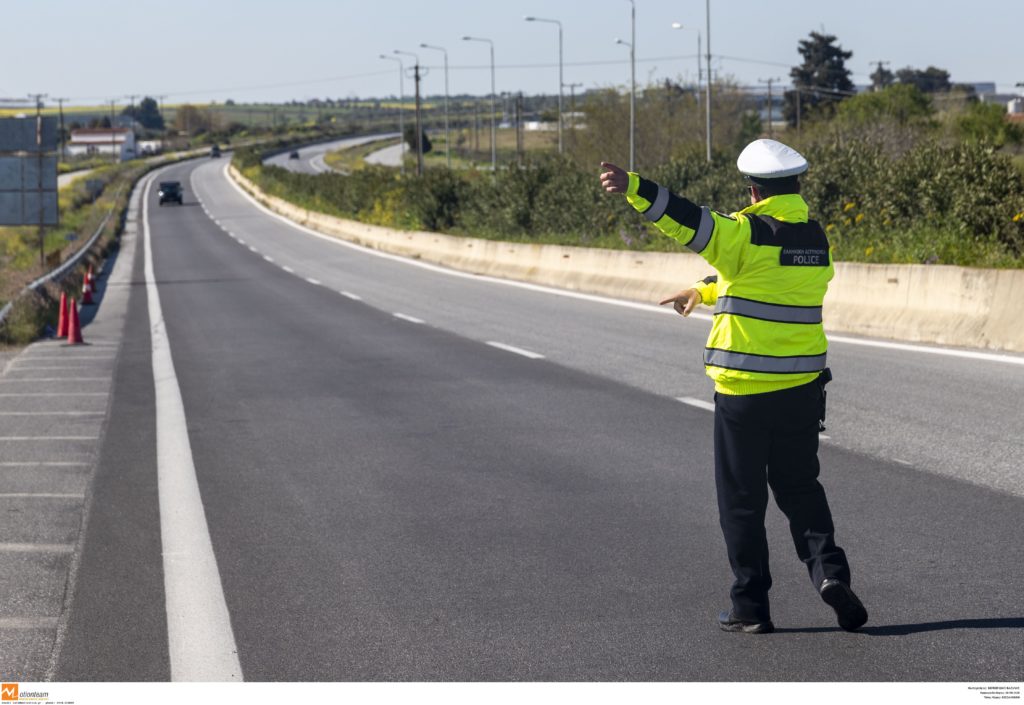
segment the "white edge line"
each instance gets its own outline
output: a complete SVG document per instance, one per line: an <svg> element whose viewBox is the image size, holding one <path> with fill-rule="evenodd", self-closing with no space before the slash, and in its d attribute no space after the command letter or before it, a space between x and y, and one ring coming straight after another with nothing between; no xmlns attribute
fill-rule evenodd
<svg viewBox="0 0 1024 705"><path fill-rule="evenodd" d="M282 264L281 268L286 272L293 274L295 273L295 270L288 266Z"/></svg>
<svg viewBox="0 0 1024 705"><path fill-rule="evenodd" d="M263 259L268 262L273 263L275 262L274 258L268 255L263 255Z"/></svg>
<svg viewBox="0 0 1024 705"><path fill-rule="evenodd" d="M544 359L544 355L518 347L495 341L487 341L486 344L492 347L516 354L532 359Z"/></svg>
<svg viewBox="0 0 1024 705"><path fill-rule="evenodd" d="M354 293L346 291L339 291L338 293L352 300L357 301L362 301L362 297Z"/></svg>
<svg viewBox="0 0 1024 705"><path fill-rule="evenodd" d="M84 499L84 494L54 493L0 493L0 499Z"/></svg>
<svg viewBox="0 0 1024 705"><path fill-rule="evenodd" d="M318 280L314 278L310 278L306 277L305 281L311 284L316 286L320 286L322 285L321 281Z"/></svg>
<svg viewBox="0 0 1024 705"><path fill-rule="evenodd" d="M152 361L156 407L158 493L171 677L173 681L243 681L238 653L196 476L181 393L174 366L154 272L152 241L148 218L148 197L153 181L151 177L146 183L142 204L142 228L145 247L144 266L152 344Z"/></svg>
<svg viewBox="0 0 1024 705"><path fill-rule="evenodd" d="M398 312L391 314L396 318L409 322L417 324L423 324L426 322L424 320L402 313Z"/></svg>
<svg viewBox="0 0 1024 705"><path fill-rule="evenodd" d="M249 202L264 213L308 235L371 255L434 271L450 276L470 279L520 288L565 297L623 307L654 313L678 315L673 309L601 296L557 289L540 285L456 271L440 266L371 249L326 235L294 222L261 204L230 177L227 172L230 165L226 164L223 170L225 179ZM1024 365L1024 356L1019 357L1008 355L931 347L913 344L853 338L841 335L834 335L826 332L829 341L847 344L894 349L903 351L942 355L995 362ZM689 318L709 321L713 320L713 315L695 312Z"/></svg>

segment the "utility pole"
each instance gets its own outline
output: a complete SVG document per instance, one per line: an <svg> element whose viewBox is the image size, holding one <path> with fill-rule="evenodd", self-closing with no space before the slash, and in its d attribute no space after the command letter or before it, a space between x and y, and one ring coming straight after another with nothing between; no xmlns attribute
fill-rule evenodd
<svg viewBox="0 0 1024 705"><path fill-rule="evenodd" d="M111 142L112 160L115 164L118 161L117 156L115 133L115 107L116 99L112 99L109 101L110 105L110 128Z"/></svg>
<svg viewBox="0 0 1024 705"><path fill-rule="evenodd" d="M47 97L47 94L31 94L28 96L34 99L36 106L36 130L37 152L37 190L36 194L38 203L38 231L40 266L41 271L45 271L45 239L44 216L43 183L43 132L41 111L43 106L43 98Z"/></svg>
<svg viewBox="0 0 1024 705"><path fill-rule="evenodd" d="M421 77L420 66L418 55L412 52L393 50L393 54L412 56L415 62L414 67L415 93L415 124L416 136L417 176L423 176L423 143L422 139L423 135L421 119L420 82Z"/></svg>
<svg viewBox="0 0 1024 705"><path fill-rule="evenodd" d="M773 83L780 81L782 79L776 78L771 78L769 79L758 79L758 83L766 83L768 87L768 131L770 139L774 137L773 128L773 98L772 87Z"/></svg>
<svg viewBox="0 0 1024 705"><path fill-rule="evenodd" d="M523 96L521 91L516 96L514 101L515 111L516 146L518 161L521 165L524 160L524 140L522 119L523 109Z"/></svg>
<svg viewBox="0 0 1024 705"><path fill-rule="evenodd" d="M874 81L873 90L875 92L881 91L884 87L882 84L883 66L891 63L888 61L873 61L868 63L876 66L877 80Z"/></svg>
<svg viewBox="0 0 1024 705"><path fill-rule="evenodd" d="M60 146L60 150L58 154L58 162L63 160L66 148L65 129L63 109L63 103L68 101L68 98L54 98L53 100L58 103L59 109L59 124Z"/></svg>

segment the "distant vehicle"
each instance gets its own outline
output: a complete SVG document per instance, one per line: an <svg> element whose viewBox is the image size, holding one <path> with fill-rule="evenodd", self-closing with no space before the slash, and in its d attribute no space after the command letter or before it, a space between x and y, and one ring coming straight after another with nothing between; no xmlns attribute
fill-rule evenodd
<svg viewBox="0 0 1024 705"><path fill-rule="evenodd" d="M180 181L166 181L160 182L158 194L159 198L159 205L163 206L165 202L174 202L179 205L183 205L183 191Z"/></svg>
<svg viewBox="0 0 1024 705"><path fill-rule="evenodd" d="M297 151L292 151L289 156L289 159L299 159L300 157L299 152Z"/></svg>
<svg viewBox="0 0 1024 705"><path fill-rule="evenodd" d="M217 158L221 157L221 148L217 145L212 145L209 156L212 158Z"/></svg>

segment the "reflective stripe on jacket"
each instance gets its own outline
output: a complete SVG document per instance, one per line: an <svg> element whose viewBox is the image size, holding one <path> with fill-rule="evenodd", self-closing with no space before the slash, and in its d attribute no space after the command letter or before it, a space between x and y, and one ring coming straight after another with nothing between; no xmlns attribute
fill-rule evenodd
<svg viewBox="0 0 1024 705"><path fill-rule="evenodd" d="M704 303L715 306L714 321L704 354L705 369L720 393L741 395L760 393L798 386L814 380L826 365L827 342L822 325L822 302L834 273L828 241L819 224L808 220L808 206L799 194L776 195L728 216L697 205L631 172L626 199L661 231L703 257L719 274L696 284Z"/></svg>

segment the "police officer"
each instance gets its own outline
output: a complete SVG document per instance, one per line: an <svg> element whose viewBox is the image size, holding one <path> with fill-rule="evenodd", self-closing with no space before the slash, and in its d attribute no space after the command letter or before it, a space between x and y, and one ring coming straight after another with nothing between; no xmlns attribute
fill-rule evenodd
<svg viewBox="0 0 1024 705"><path fill-rule="evenodd" d="M853 632L867 621L867 611L850 587L850 571L845 552L835 543L833 522L823 486L819 483L818 436L824 418L825 384L831 377L826 365L827 342L822 325L822 304L833 269L827 237L817 222L808 220L808 206L800 195L799 175L809 168L800 153L775 140L761 139L750 143L740 154L736 165L748 181L751 206L727 215L697 205L659 185L604 161L601 182L608 193L625 193L628 202L661 231L703 257L718 273L663 301L686 317L698 303L715 306L714 321L704 353L705 372L715 381L715 471L720 520L735 581L731 590L732 609L719 615L719 627L729 632L764 633L773 632L768 595L772 584L764 520L770 487L776 502L787 517L796 550L821 598L835 610L840 627Z"/></svg>

